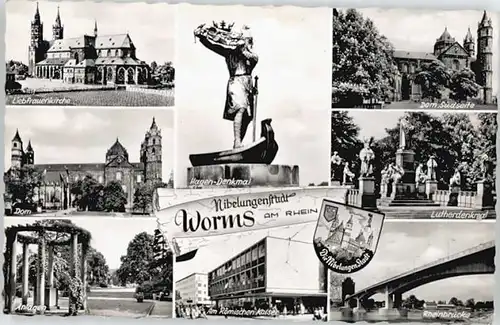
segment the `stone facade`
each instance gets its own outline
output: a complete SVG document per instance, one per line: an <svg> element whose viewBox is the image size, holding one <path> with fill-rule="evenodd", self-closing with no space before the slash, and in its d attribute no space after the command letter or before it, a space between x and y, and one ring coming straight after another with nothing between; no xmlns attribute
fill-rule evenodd
<svg viewBox="0 0 500 325"><path fill-rule="evenodd" d="M31 23L31 38L29 48L28 73L36 78L61 80L65 83L98 84L104 85L111 84L147 84L150 78L150 69L147 64L136 57L136 49L128 33L114 35L98 36L97 21L94 27L93 35L85 35L73 38L64 38L64 28L62 24L59 9L54 23L52 40L48 41L43 39L43 24L41 20L39 9L37 4L34 19Z"/></svg>
<svg viewBox="0 0 500 325"><path fill-rule="evenodd" d="M492 82L493 70L492 65L493 55L492 51L493 41L493 31L492 22L485 11L481 20L478 24L477 33L477 55L475 51L475 41L469 28L468 32L465 37L462 44L455 40L450 34L446 28L440 37L435 41L433 53L400 51L398 50L394 51L394 56L398 69L398 74L394 79L394 101L409 100L420 100L421 94L419 87L413 82L415 74L421 65L437 60L441 61L447 68L453 71L459 71L465 68L471 69L476 75L476 82L483 88L479 96L484 104L493 104L492 91Z"/></svg>
<svg viewBox="0 0 500 325"><path fill-rule="evenodd" d="M11 153L11 167L6 173L15 174L20 168L26 165L32 165L35 169L43 174L43 184L36 194L44 204L46 208L58 209L62 207L67 184L73 183L86 177L90 176L100 183L106 185L113 181L121 182L123 189L127 196L128 208L133 204L133 197L136 187L143 182L149 182L158 183L162 182L162 139L161 132L154 118L150 127L146 133L140 149L140 162L129 162L129 154L117 138L114 144L107 151L104 163L82 163L60 164L35 164L35 153L30 140L25 151L23 147L23 142L17 130L12 142Z"/></svg>

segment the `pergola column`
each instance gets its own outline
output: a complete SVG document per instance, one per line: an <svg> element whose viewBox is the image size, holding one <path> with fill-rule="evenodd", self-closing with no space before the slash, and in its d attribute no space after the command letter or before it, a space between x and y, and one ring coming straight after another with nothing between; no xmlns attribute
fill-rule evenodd
<svg viewBox="0 0 500 325"><path fill-rule="evenodd" d="M45 306L45 277L46 269L45 271L46 253L46 242L42 233L38 244L38 248L37 283L37 294L35 298L35 305L40 306Z"/></svg>
<svg viewBox="0 0 500 325"><path fill-rule="evenodd" d="M17 264L17 233L12 231L7 238L7 248L11 247L10 248L10 254L9 258L10 258L8 285L9 290L5 293L7 294L6 307L11 314L15 311L15 307L14 302L16 294L16 286Z"/></svg>
<svg viewBox="0 0 500 325"><path fill-rule="evenodd" d="M87 288L86 284L87 280L87 264L86 257L88 249L87 245L84 242L82 245L82 250L81 263L80 265L81 269L80 274L81 272L81 277L83 288L82 287L83 299L83 304L82 309L86 311L87 305Z"/></svg>
<svg viewBox="0 0 500 325"><path fill-rule="evenodd" d="M52 299L52 294L54 286L54 245L53 247L52 245L48 247L48 266L47 270L48 274L48 291L49 293L46 300L46 306L49 311L50 307L56 305L53 303L55 303Z"/></svg>
<svg viewBox="0 0 500 325"><path fill-rule="evenodd" d="M76 234L71 234L70 253L70 268L71 276L77 277L77 272L78 272L77 268L78 258L78 235Z"/></svg>
<svg viewBox="0 0 500 325"><path fill-rule="evenodd" d="M28 304L29 286L29 253L28 249L29 245L28 243L23 243L22 256L22 302L23 306Z"/></svg>

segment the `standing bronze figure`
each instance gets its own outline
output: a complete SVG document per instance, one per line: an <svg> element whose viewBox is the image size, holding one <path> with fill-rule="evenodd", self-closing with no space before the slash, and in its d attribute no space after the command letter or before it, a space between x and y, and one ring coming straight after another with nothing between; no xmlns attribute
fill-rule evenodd
<svg viewBox="0 0 500 325"><path fill-rule="evenodd" d="M223 118L227 120L233 121L234 139L234 144L233 148L238 148L242 146L242 142L247 132L248 126L254 117L255 111L255 102L256 88L253 83L252 72L258 61L258 56L253 51L253 38L251 35L249 27L245 26L238 32L233 31L233 24L228 24L223 21L208 27L203 24L194 30L194 34L206 48L224 57L226 62L229 73L229 79L227 85L226 101L224 109Z"/></svg>

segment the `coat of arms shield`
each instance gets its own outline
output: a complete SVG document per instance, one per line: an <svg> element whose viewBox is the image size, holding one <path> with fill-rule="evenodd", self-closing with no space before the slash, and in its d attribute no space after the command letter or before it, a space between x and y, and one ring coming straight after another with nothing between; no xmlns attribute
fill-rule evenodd
<svg viewBox="0 0 500 325"><path fill-rule="evenodd" d="M372 259L376 251L382 228L385 215L382 213L370 211L340 203L332 200L324 199L321 208L314 236L314 247L318 257L322 263L334 272L346 274L355 272L365 267Z"/></svg>

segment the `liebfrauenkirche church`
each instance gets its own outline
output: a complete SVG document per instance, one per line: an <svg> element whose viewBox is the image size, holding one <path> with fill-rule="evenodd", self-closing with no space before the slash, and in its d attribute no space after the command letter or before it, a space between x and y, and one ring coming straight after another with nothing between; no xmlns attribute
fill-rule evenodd
<svg viewBox="0 0 500 325"><path fill-rule="evenodd" d="M128 33L113 35L98 35L97 20L94 26L93 35L83 35L72 38L64 38L64 28L58 8L54 24L52 28L52 40L43 40L44 23L43 25L37 2L34 18L31 24L31 37L29 47L28 73L35 78L60 79L66 83L99 84L147 84L150 77L150 69L147 64L136 57L136 49Z"/></svg>

